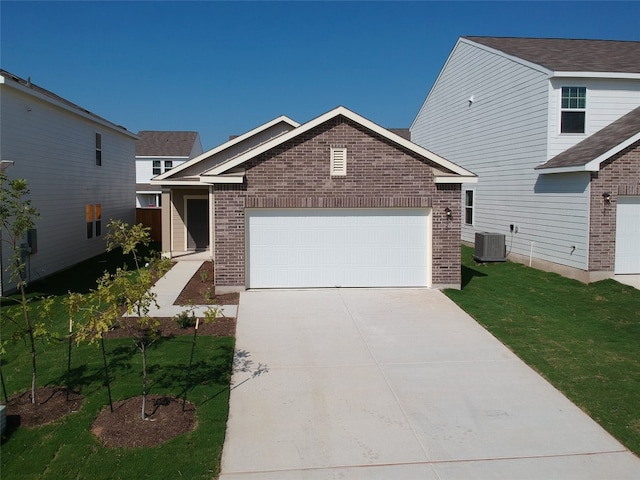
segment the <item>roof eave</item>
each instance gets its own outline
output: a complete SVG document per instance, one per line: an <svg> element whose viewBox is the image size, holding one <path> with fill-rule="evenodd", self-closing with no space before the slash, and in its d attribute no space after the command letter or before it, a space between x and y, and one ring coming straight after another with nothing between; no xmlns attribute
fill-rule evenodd
<svg viewBox="0 0 640 480"><path fill-rule="evenodd" d="M176 167L171 170L160 175L159 178L164 179L169 177L177 173L219 153L253 136L258 134L279 123L284 122L296 129L300 124L286 116L282 115L241 135L207 151Z"/></svg>
<svg viewBox="0 0 640 480"><path fill-rule="evenodd" d="M467 176L459 175L451 176L453 175L439 176L435 175L435 184L477 184L478 180L478 176Z"/></svg>
<svg viewBox="0 0 640 480"><path fill-rule="evenodd" d="M273 139L225 163L215 167L210 171L212 175L219 175L247 161L252 158L292 139L320 125L333 118L341 115L395 143L441 166L457 175L474 177L474 174L461 167L406 139L349 110L345 107L340 106L298 127L291 131Z"/></svg>
<svg viewBox="0 0 640 480"><path fill-rule="evenodd" d="M140 138L136 135L129 131L124 127L111 122L79 106L75 108L52 97L39 92L30 88L24 86L17 82L7 82L4 76L0 74L0 84L5 85L9 87L31 96L88 120L108 128L116 132L127 136L135 140ZM73 103L65 99L63 100Z"/></svg>
<svg viewBox="0 0 640 480"><path fill-rule="evenodd" d="M625 79L640 80L640 73L616 72L605 72L583 71L554 71L550 76L557 78L591 78L614 79Z"/></svg>
<svg viewBox="0 0 640 480"><path fill-rule="evenodd" d="M600 164L640 140L640 131L619 144L596 157L581 165L558 167L545 167L544 164L534 168L544 174L564 173L585 172L596 172L600 170Z"/></svg>

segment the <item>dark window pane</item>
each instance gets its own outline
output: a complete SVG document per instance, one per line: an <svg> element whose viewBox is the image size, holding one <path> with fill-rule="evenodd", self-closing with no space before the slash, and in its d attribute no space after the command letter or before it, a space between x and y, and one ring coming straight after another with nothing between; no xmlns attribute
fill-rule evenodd
<svg viewBox="0 0 640 480"><path fill-rule="evenodd" d="M561 123L561 133L585 133L585 112L574 112L566 111L562 112Z"/></svg>
<svg viewBox="0 0 640 480"><path fill-rule="evenodd" d="M93 237L93 223L91 222L87 222L87 238L90 239Z"/></svg>
<svg viewBox="0 0 640 480"><path fill-rule="evenodd" d="M465 224L472 225L473 223L473 212L472 208L465 208Z"/></svg>
<svg viewBox="0 0 640 480"><path fill-rule="evenodd" d="M467 190L465 193L465 206L473 206L473 191L471 190Z"/></svg>

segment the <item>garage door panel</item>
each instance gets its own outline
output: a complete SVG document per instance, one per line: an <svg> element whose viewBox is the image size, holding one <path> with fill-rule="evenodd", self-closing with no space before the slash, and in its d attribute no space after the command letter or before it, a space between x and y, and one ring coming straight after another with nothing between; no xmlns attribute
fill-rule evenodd
<svg viewBox="0 0 640 480"><path fill-rule="evenodd" d="M617 198L616 229L615 268L615 273L620 274L640 274L640 197L636 196L621 196Z"/></svg>
<svg viewBox="0 0 640 480"><path fill-rule="evenodd" d="M427 286L427 255L428 217L426 209L323 209L274 210L247 210L248 248L248 272L250 288L289 287L322 287L345 286L355 287L376 286Z"/></svg>

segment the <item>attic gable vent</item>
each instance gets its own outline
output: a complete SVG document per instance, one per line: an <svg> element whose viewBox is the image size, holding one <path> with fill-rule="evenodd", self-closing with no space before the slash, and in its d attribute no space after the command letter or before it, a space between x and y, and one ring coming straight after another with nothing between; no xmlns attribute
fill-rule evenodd
<svg viewBox="0 0 640 480"><path fill-rule="evenodd" d="M345 176L347 168L347 148L331 148L331 163L330 168L332 176Z"/></svg>

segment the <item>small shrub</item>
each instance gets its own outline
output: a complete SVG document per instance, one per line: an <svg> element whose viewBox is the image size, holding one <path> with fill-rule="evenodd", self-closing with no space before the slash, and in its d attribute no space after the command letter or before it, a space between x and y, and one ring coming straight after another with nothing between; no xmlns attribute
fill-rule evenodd
<svg viewBox="0 0 640 480"><path fill-rule="evenodd" d="M186 310L181 312L174 317L179 326L184 329L194 327L196 322L196 318L194 313L190 310Z"/></svg>
<svg viewBox="0 0 640 480"><path fill-rule="evenodd" d="M209 273L208 270L201 270L199 274L202 283L206 283L209 277Z"/></svg>

